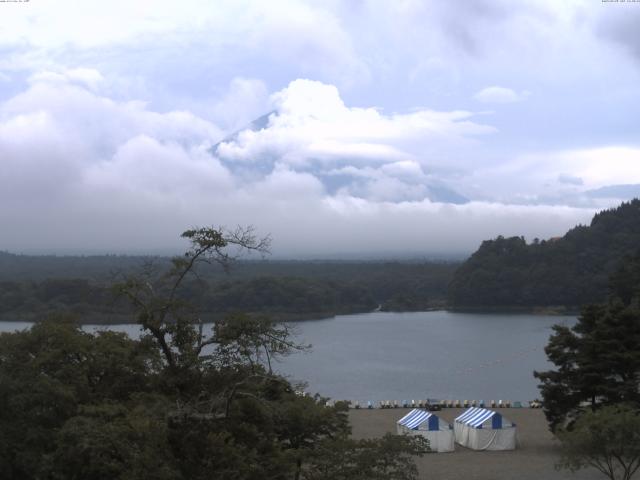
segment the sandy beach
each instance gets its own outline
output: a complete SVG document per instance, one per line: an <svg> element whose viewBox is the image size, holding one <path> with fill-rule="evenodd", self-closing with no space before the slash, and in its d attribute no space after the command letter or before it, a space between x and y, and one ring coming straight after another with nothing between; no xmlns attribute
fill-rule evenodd
<svg viewBox="0 0 640 480"><path fill-rule="evenodd" d="M574 474L565 470L557 471L554 466L558 459L558 450L557 443L549 430L542 410L525 408L517 409L499 409L503 416L514 422L518 429L518 447L515 451L495 452L476 452L457 445L452 453L429 454L417 460L421 479L439 480L504 480L508 479L531 480L579 479L594 480L605 478L601 473L593 469L579 471ZM350 410L350 418L354 438L368 438L381 436L388 432L395 433L397 420L409 410L402 408L393 409ZM436 413L443 419L451 423L455 417L462 413L464 409L446 409Z"/></svg>

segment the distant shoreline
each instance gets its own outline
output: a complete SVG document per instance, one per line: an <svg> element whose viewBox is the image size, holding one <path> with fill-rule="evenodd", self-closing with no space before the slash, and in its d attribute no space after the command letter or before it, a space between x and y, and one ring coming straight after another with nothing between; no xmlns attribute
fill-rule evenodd
<svg viewBox="0 0 640 480"><path fill-rule="evenodd" d="M574 306L554 305L556 306L493 306L489 307L479 306L453 306L445 308L444 310L457 313L493 313L500 314L517 313L539 315L575 316L580 314L580 307Z"/></svg>
<svg viewBox="0 0 640 480"><path fill-rule="evenodd" d="M579 309L560 306L550 307L440 307L417 310L380 310L298 313L242 312L252 315L261 315L270 317L279 322L303 322L327 320L338 316L366 314L371 313L410 313L435 312L440 311L456 313L496 314L500 315L507 314L520 314L562 316L576 316L580 314ZM25 315L21 314L0 316L0 322L35 323L44 319L54 313L68 313L73 317L77 317L80 325L125 325L138 323L132 315L122 314L103 314L97 313L79 314L72 312L52 312ZM213 323L235 312L227 312L219 314L203 314L203 323Z"/></svg>

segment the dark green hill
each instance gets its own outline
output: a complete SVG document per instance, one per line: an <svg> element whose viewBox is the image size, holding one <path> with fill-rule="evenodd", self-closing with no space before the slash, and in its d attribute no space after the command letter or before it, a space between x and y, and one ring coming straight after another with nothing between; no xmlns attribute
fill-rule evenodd
<svg viewBox="0 0 640 480"><path fill-rule="evenodd" d="M635 199L614 209L602 211L595 215L589 226L578 226L570 230L564 237L527 244L523 237L499 238L483 242L478 250L457 270L449 287L448 300L452 307L526 307L565 306L570 308L585 304L605 301L608 291L608 280L610 275L619 268L625 257L636 253L640 247L640 200Z"/></svg>

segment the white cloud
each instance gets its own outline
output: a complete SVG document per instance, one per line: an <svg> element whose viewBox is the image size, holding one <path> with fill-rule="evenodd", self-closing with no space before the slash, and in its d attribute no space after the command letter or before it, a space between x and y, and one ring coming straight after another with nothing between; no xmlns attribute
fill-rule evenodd
<svg viewBox="0 0 640 480"><path fill-rule="evenodd" d="M181 197L197 197L202 194L206 194L213 189L221 193L227 192L233 188L233 180L227 171L200 146L186 148L174 142L165 143L145 135L137 135L118 147L114 155L94 165L84 166L85 176L84 180L88 189L109 187L113 189L124 189L134 194L139 191L163 195L181 201Z"/></svg>
<svg viewBox="0 0 640 480"><path fill-rule="evenodd" d="M588 206L592 208L612 206L616 200L604 201L582 195L585 191L613 185L640 184L640 147L604 146L592 148L539 152L520 155L504 163L476 170L470 180L484 186L485 191L494 191L494 197L485 197L508 203L542 203L562 205Z"/></svg>
<svg viewBox="0 0 640 480"><path fill-rule="evenodd" d="M605 147L562 151L549 160L556 165L565 165L569 171L582 178L586 186L593 188L614 184L640 183L640 148L623 146L609 146Z"/></svg>
<svg viewBox="0 0 640 480"><path fill-rule="evenodd" d="M28 201L37 203L56 194L59 190L71 187L78 181L80 174L78 157L84 153L84 147L73 138L67 138L66 132L58 125L50 114L43 110L25 112L0 120L0 160L3 172L0 176L0 196L7 207L10 202Z"/></svg>
<svg viewBox="0 0 640 480"><path fill-rule="evenodd" d="M346 85L369 78L368 66L358 58L350 34L344 30L341 20L329 9L311 2L290 0L267 3L247 0L220 0L213 4L206 0L187 0L180 2L164 0L130 2L117 0L111 2L67 0L63 2L34 2L23 8L5 8L0 19L0 47L9 50L12 55L0 60L0 68L17 69L42 69L58 63L68 65L80 62L98 67L117 69L119 74L133 76L131 64L135 65L136 75L141 75L158 89L157 94L168 93L158 86L183 76L182 68L201 74L207 72L209 81L222 80L218 88L243 72L266 66L275 71L290 71L294 65L297 75L313 75ZM198 92L181 92L178 96L203 97L209 92L203 89ZM192 83L200 84L201 78L192 78Z"/></svg>
<svg viewBox="0 0 640 480"><path fill-rule="evenodd" d="M286 88L272 95L272 113L264 125L244 130L224 141L216 147L215 155L232 170L244 172L245 177L256 177L256 172L268 173L276 163L323 178L328 191L387 201L421 200L425 199L461 202L464 198L447 185L447 177L433 172L451 170L482 161L477 149L482 137L496 131L493 127L477 122L473 113L465 111L443 112L421 109L406 113L387 114L375 108L350 107L345 104L335 86L316 81L298 79L290 83ZM255 174L247 176L247 170Z"/></svg>
<svg viewBox="0 0 640 480"><path fill-rule="evenodd" d="M518 93L513 90L512 89L498 86L490 86L478 91L473 97L478 101L484 103L513 103L521 101L529 97L530 93L531 92L525 91Z"/></svg>
<svg viewBox="0 0 640 480"><path fill-rule="evenodd" d="M428 165L436 165L441 162L436 153L447 148L450 156L457 150L468 148L477 136L495 132L493 127L474 122L472 113L464 111L440 112L429 110L420 110L409 113L385 115L376 109L346 107L335 86L308 80L296 80L272 97L275 113L270 116L267 127L257 131L243 131L236 137L220 145L216 153L224 160L235 162L264 162L270 159L301 167L316 164L340 165L346 163L380 164L412 159Z"/></svg>
<svg viewBox="0 0 640 480"><path fill-rule="evenodd" d="M92 73L74 71L62 73L33 75L30 88L0 105L0 156L3 174L0 178L0 195L6 203L31 205L35 210L22 213L27 217L39 218L38 206L46 205L48 209L56 205L52 198L67 198L75 194L77 202L95 206L97 202L111 203L111 197L94 198L93 189L109 185L116 191L164 192L175 198L175 193L192 191L206 181L204 188L217 188L230 182L226 171L204 150L222 135L215 126L186 112L157 113L149 110L140 102L118 102L89 90L100 76Z"/></svg>
<svg viewBox="0 0 640 480"><path fill-rule="evenodd" d="M190 0L184 4L163 0L157 1L143 0L133 3L122 0L112 0L108 5L94 0L84 1L66 0L62 2L33 2L29 5L21 5L16 8L6 8L3 12L4 27L0 34L0 43L6 44L19 43L26 43L37 47L58 48L68 45L77 48L92 48L121 43L140 37L171 34L182 28L195 28L220 16L220 9L207 8L209 2L198 0ZM199 16L194 16L194 12L199 12Z"/></svg>
<svg viewBox="0 0 640 480"><path fill-rule="evenodd" d="M411 160L403 160L405 161L400 161L383 165L380 170L386 174L392 176L410 181L419 181L425 178L425 175L423 170L419 163Z"/></svg>
<svg viewBox="0 0 640 480"><path fill-rule="evenodd" d="M98 250L172 248L179 231L194 224L255 224L259 231L273 233L278 254L472 250L482 240L499 234L550 237L590 218L594 208L616 201L582 197L585 190L639 181L636 117L640 86L637 64L638 40L632 15L587 1L528 0L516 3L501 0L362 2L284 0L270 3L244 0L126 1L65 1L3 6L0 24L2 103L0 107L0 249ZM478 108L469 94L484 86L475 99L493 103L522 101L535 89L535 100L482 117L468 109ZM264 129L245 131L219 146L216 159L207 152L223 135L276 108ZM454 202L456 192L473 200L464 206L435 201Z"/></svg>
<svg viewBox="0 0 640 480"><path fill-rule="evenodd" d="M0 178L0 220L4 227L0 236L0 248L16 251L179 251L178 233L193 225L253 224L261 232L273 234L275 254L284 256L373 255L381 252L397 255L474 250L481 240L501 234L520 234L542 237L560 234L578 221L585 221L594 212L585 209L515 206L486 202L452 205L424 199L436 180L411 148L433 142L451 146L493 129L473 122L469 113L421 111L408 114L386 115L374 109L347 107L332 86L306 81L295 83L275 97L285 113L274 116L264 132L251 132L263 141L250 148L263 153L267 147L278 154L272 164L243 162L249 173L235 171L235 160L220 163L207 150L222 134L214 125L187 112L157 113L141 102L119 102L100 93L107 79L87 84L86 79L99 79L98 75L81 75L81 81L66 72L34 76L28 89L0 105L0 160L3 174ZM294 151L300 158L323 151L328 168L311 169L287 156L292 145L299 145ZM370 150L358 150L362 144L386 146L398 153L376 161ZM238 140L239 148L248 148L256 138ZM337 162L343 147L348 154L350 162ZM344 185L331 187L332 178L346 178ZM333 141L334 150L313 146ZM319 105L313 97L316 91L323 101ZM349 148L362 152L358 159ZM288 147L280 151L278 141Z"/></svg>
<svg viewBox="0 0 640 480"><path fill-rule="evenodd" d="M74 68L70 69L59 69L59 71L41 71L34 74L29 77L29 82L33 84L41 83L74 84L89 88L91 90L96 91L103 85L105 80L101 73L95 69L85 68Z"/></svg>
<svg viewBox="0 0 640 480"><path fill-rule="evenodd" d="M67 75L46 72L31 77L31 84L29 88L4 102L0 108L0 119L38 112L46 112L52 119L57 128L62 129L67 137L65 141L72 143L80 142L92 151L91 156L97 158L114 151L114 146L119 145L138 134L145 134L160 138L164 141L174 141L186 144L193 144L205 141L215 141L222 136L221 131L216 126L185 111L155 112L147 108L144 102L134 101L120 102L88 89L84 82L78 83Z"/></svg>
<svg viewBox="0 0 640 480"><path fill-rule="evenodd" d="M269 111L268 88L262 80L239 77L235 77L230 83L228 90L223 97L214 103L210 116L224 126L226 130L232 132L244 127L252 121Z"/></svg>
<svg viewBox="0 0 640 480"><path fill-rule="evenodd" d="M534 180L551 184L558 175L567 173L581 179L585 188L597 188L609 185L640 183L640 148L634 147L608 146L585 149L567 150L524 155L517 161L513 162L507 169L519 175L525 175Z"/></svg>

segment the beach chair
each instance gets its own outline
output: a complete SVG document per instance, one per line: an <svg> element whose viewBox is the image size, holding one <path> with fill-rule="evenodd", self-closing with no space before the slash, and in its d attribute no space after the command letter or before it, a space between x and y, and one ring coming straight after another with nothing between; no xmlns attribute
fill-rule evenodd
<svg viewBox="0 0 640 480"><path fill-rule="evenodd" d="M491 400L491 404L490 402L491 408L496 408L496 404L495 400Z"/></svg>
<svg viewBox="0 0 640 480"><path fill-rule="evenodd" d="M485 408L485 404L483 400L480 400L479 403L479 407L481 408Z"/></svg>
<svg viewBox="0 0 640 480"><path fill-rule="evenodd" d="M355 409L360 409L360 406L359 401L355 401L354 403Z"/></svg>
<svg viewBox="0 0 640 480"><path fill-rule="evenodd" d="M469 408L469 402L468 400L464 400L463 405L464 408Z"/></svg>
<svg viewBox="0 0 640 480"><path fill-rule="evenodd" d="M372 401L369 400L367 403L367 408L369 409L373 409L373 405Z"/></svg>
<svg viewBox="0 0 640 480"><path fill-rule="evenodd" d="M398 408L399 406L398 402L399 401L395 400L393 402L393 408Z"/></svg>
<svg viewBox="0 0 640 480"><path fill-rule="evenodd" d="M522 403L519 401L514 401L512 407L515 408L522 408Z"/></svg>

